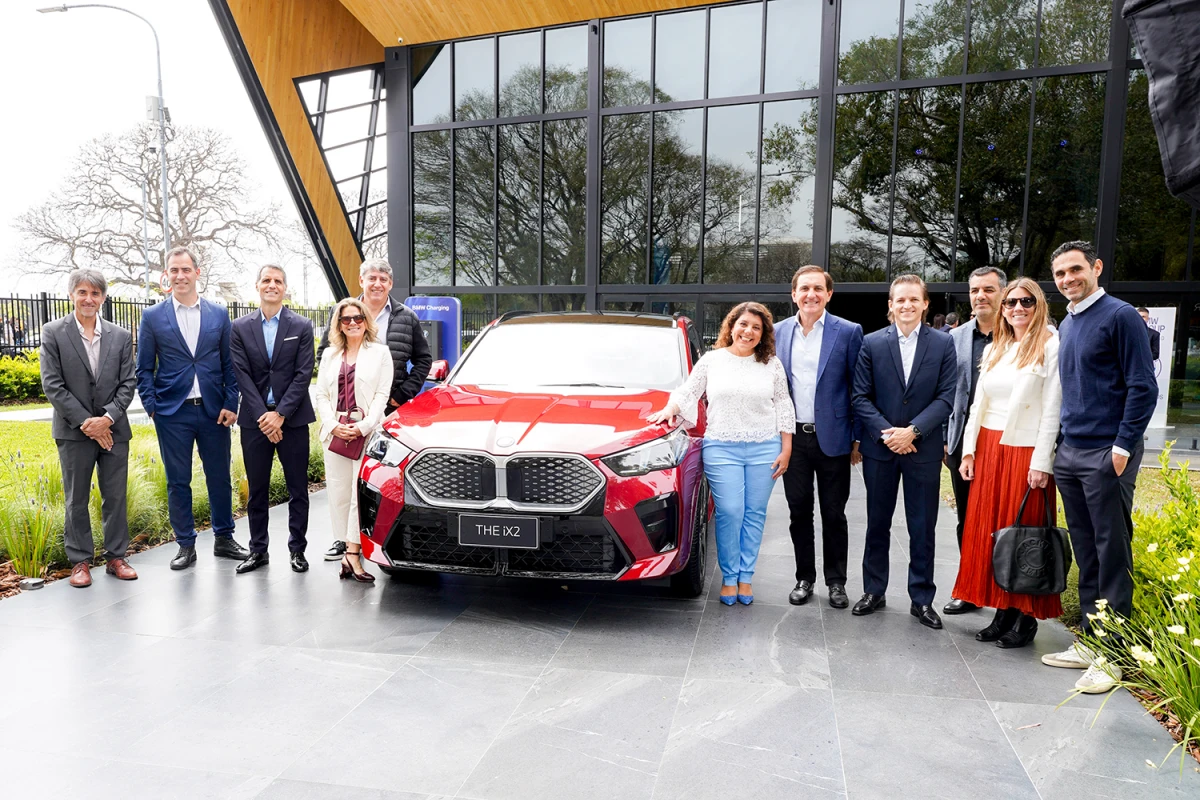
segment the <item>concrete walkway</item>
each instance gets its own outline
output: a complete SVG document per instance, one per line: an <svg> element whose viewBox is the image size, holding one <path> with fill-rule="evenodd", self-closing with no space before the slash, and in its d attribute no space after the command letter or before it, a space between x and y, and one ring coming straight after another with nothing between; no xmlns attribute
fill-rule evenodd
<svg viewBox="0 0 1200 800"><path fill-rule="evenodd" d="M171 798L598 798L750 798L760 800L811 798L1196 798L1200 779L1192 760L1155 769L1173 742L1127 693L1115 694L1097 720L1100 697L1080 697L1056 710L1079 673L1040 666L1039 656L1071 642L1060 625L1045 624L1032 647L1009 652L974 641L973 632L988 622L982 614L946 619L946 631L928 631L909 616L903 584L906 537L893 545L891 606L872 617L856 618L821 603L788 606L793 566L781 486L772 500L753 606L726 608L710 596L681 602L652 587L427 578L403 582L382 577L372 588L336 580L336 565L315 561L308 575L289 572L282 535L273 544L274 564L251 575L235 576L232 562L212 559L204 536L198 566L182 574L169 572L170 545L132 558L142 578L123 584L97 571L92 589L75 591L64 582L0 602L0 772L6 797ZM951 512L943 512L938 553L939 605L947 600L957 561ZM314 495L310 555L318 558L329 538L324 497ZM863 489L857 477L850 505L852 540L863 538ZM273 530L285 531L283 507L272 510ZM850 594L862 591L857 568L851 566ZM851 565L861 558L861 545L852 545Z"/></svg>

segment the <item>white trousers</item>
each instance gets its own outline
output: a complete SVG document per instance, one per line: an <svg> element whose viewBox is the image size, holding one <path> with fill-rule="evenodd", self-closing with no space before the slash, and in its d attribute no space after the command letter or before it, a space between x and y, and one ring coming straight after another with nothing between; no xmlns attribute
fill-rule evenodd
<svg viewBox="0 0 1200 800"><path fill-rule="evenodd" d="M324 455L327 488L326 492L330 512L331 526L333 535L349 544L360 544L360 536L357 497L357 483L361 459L353 461L326 449Z"/></svg>

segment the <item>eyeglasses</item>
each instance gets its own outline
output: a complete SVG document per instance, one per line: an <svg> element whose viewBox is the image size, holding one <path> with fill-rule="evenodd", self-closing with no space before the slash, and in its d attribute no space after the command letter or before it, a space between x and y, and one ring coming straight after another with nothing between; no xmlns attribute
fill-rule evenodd
<svg viewBox="0 0 1200 800"><path fill-rule="evenodd" d="M1003 303L1006 308L1012 309L1019 303L1023 308L1028 309L1034 307L1036 303L1036 298L1030 296L1020 297L1021 298L1010 297L1005 299Z"/></svg>
<svg viewBox="0 0 1200 800"><path fill-rule="evenodd" d="M347 324L359 325L363 324L366 318L361 314L357 314L355 315L344 315L340 317L340 323Z"/></svg>

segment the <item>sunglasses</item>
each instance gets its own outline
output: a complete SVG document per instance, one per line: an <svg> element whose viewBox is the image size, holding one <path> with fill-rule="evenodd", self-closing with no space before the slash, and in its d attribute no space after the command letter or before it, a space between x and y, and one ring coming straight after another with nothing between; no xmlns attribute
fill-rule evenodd
<svg viewBox="0 0 1200 800"><path fill-rule="evenodd" d="M1024 308L1027 309L1034 307L1036 303L1036 298L1028 296L1017 298L1013 297L1007 298L1002 302L1005 307L1010 309L1015 308L1018 303Z"/></svg>
<svg viewBox="0 0 1200 800"><path fill-rule="evenodd" d="M361 314L357 314L355 315L345 315L340 317L340 322L344 324L348 323L350 324L359 325L363 324L366 318Z"/></svg>

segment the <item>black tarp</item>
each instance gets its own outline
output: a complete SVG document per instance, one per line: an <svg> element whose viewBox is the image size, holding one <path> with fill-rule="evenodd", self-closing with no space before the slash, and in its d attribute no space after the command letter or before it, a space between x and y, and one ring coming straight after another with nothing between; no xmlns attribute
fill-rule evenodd
<svg viewBox="0 0 1200 800"><path fill-rule="evenodd" d="M1149 87L1149 106L1157 134L1168 191L1200 209L1200 0L1126 0L1122 12L1147 72Z"/></svg>

